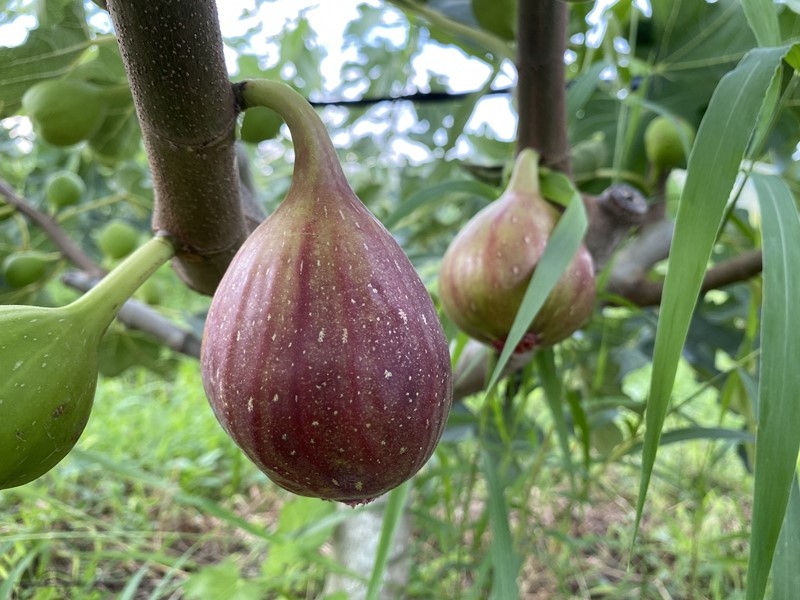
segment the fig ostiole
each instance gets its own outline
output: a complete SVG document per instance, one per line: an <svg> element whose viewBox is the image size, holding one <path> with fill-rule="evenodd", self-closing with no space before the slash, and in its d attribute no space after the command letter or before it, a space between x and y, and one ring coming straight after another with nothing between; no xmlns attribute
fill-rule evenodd
<svg viewBox="0 0 800 600"><path fill-rule="evenodd" d="M412 477L431 456L444 428L452 399L451 367L448 346L432 300L403 250L356 196L345 177L324 124L308 102L286 85L265 81L247 81L238 88L247 107L265 105L279 113L290 129L296 156L291 187L279 207L247 239L229 266L212 300L203 337L201 356L203 384L214 414L238 446L276 484L296 494L357 505L372 500Z"/></svg>
<svg viewBox="0 0 800 600"><path fill-rule="evenodd" d="M560 215L559 210L542 196L539 184L538 157L534 151L525 148L517 157L508 187L498 199L477 213L453 239L443 257L439 279L439 293L445 314L461 329L475 339L500 349L505 343L534 271ZM568 337L581 326L591 313L595 296L595 273L591 256L582 244L528 329L515 351L525 351L538 347L550 346Z"/></svg>
<svg viewBox="0 0 800 600"><path fill-rule="evenodd" d="M90 415L97 382L97 348L101 338L123 304L150 275L174 254L173 246L166 239L158 237L149 241L131 255L87 294L62 308L9 305L0 306L0 373L4 374L0 381L0 489L20 486L45 474L63 459L73 447L81 435Z"/></svg>

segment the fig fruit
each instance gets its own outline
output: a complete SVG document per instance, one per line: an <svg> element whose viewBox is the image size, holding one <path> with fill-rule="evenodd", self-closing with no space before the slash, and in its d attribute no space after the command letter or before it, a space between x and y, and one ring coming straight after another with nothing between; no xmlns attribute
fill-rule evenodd
<svg viewBox="0 0 800 600"><path fill-rule="evenodd" d="M16 208L14 205L6 203L0 198L0 223L9 219L14 216L16 212Z"/></svg>
<svg viewBox="0 0 800 600"><path fill-rule="evenodd" d="M38 83L28 89L22 99L22 107L32 120L36 131L46 142L58 146L69 146L90 138L102 124L106 111L106 106L99 91L95 86L79 80L52 80Z"/></svg>
<svg viewBox="0 0 800 600"><path fill-rule="evenodd" d="M67 306L57 308L8 305L0 306L0 389L0 490L22 485L39 477L55 466L72 448L82 433L92 407L97 375L97 347L103 334L124 302L156 269L174 254L171 244L162 238L154 238L131 256L87 294Z"/></svg>
<svg viewBox="0 0 800 600"><path fill-rule="evenodd" d="M559 218L559 211L540 194L538 172L538 158L532 150L525 149L517 157L508 187L500 197L475 215L451 242L443 258L439 279L439 293L445 313L456 325L476 340L502 349L539 259ZM553 289L516 350L523 351L539 346L550 346L570 336L591 314L595 293L595 275L591 256L582 244L559 281Z"/></svg>
<svg viewBox="0 0 800 600"><path fill-rule="evenodd" d="M644 137L645 153L648 161L657 173L663 173L685 164L688 153L694 141L695 132L692 126L682 119L674 119L659 115L652 119L648 124L645 130Z"/></svg>
<svg viewBox="0 0 800 600"><path fill-rule="evenodd" d="M246 142L256 144L265 140L275 138L278 134L283 121L275 111L266 107L257 106L247 109L244 113L243 119L240 131L240 138Z"/></svg>
<svg viewBox="0 0 800 600"><path fill-rule="evenodd" d="M69 206L77 204L86 192L86 187L82 178L74 172L68 171L61 171L49 178L45 190L45 195L47 199L55 209L63 208Z"/></svg>
<svg viewBox="0 0 800 600"><path fill-rule="evenodd" d="M294 493L356 505L370 501L412 477L430 457L444 428L453 395L448 345L429 294L402 249L355 195L346 179L324 125L311 106L289 87L275 82L247 81L239 89L247 105L266 104L282 115L292 134L296 157L291 187L282 203L245 241L219 284L208 313L201 351L202 379L210 404L220 423L248 457L278 485Z"/></svg>
<svg viewBox="0 0 800 600"><path fill-rule="evenodd" d="M136 248L139 237L139 232L133 227L124 221L118 220L112 220L102 228L97 238L98 246L104 255L112 259L119 259L123 258L129 254Z"/></svg>
<svg viewBox="0 0 800 600"><path fill-rule="evenodd" d="M47 272L48 265L53 262L53 255L48 254L37 251L21 251L10 254L3 260L2 267L3 276L9 287L17 289L30 285L44 278Z"/></svg>

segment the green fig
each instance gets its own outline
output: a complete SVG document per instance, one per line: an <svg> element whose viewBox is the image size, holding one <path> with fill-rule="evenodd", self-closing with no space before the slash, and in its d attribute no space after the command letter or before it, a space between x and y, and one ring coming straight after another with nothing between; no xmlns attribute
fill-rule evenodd
<svg viewBox="0 0 800 600"><path fill-rule="evenodd" d="M684 165L690 149L694 141L695 132L692 126L684 120L659 115L652 119L648 124L645 130L644 137L645 153L648 161L659 174Z"/></svg>
<svg viewBox="0 0 800 600"><path fill-rule="evenodd" d="M448 345L430 296L402 249L355 195L345 177L324 124L305 99L284 84L262 81L242 83L240 89L246 105L265 104L283 116L292 134L296 157L290 190L278 209L251 234L231 263L211 302L202 343L201 359L203 383L212 408L220 423L249 458L278 485L295 493L356 505L372 500L413 476L431 456L444 428L453 395Z"/></svg>
<svg viewBox="0 0 800 600"><path fill-rule="evenodd" d="M106 111L106 106L98 89L94 86L83 81L66 79L45 81L34 85L26 91L22 99L22 107L32 120L36 131L46 142L58 146L69 146L88 139L98 130L104 119Z"/></svg>
<svg viewBox="0 0 800 600"><path fill-rule="evenodd" d="M445 314L460 328L476 340L501 348L506 340L533 273L559 217L559 211L539 193L538 158L532 150L527 149L518 154L509 185L500 198L476 214L451 242L443 258L439 280L439 292ZM553 289L516 350L521 351L540 346L550 346L570 336L590 316L595 296L595 275L591 256L582 244L559 281Z"/></svg>
<svg viewBox="0 0 800 600"><path fill-rule="evenodd" d="M275 138L278 134L283 121L277 113L270 108L257 106L247 109L244 114L240 131L240 136L243 141L255 144L265 140Z"/></svg>
<svg viewBox="0 0 800 600"><path fill-rule="evenodd" d="M174 251L170 243L162 238L154 238L132 255L92 290L69 305L57 308L8 305L0 306L0 372L3 376L0 380L0 490L22 485L43 475L63 459L80 437L91 411L97 378L97 348L103 334L124 302L148 276L173 255Z"/></svg>
<svg viewBox="0 0 800 600"><path fill-rule="evenodd" d="M48 265L54 261L54 255L31 250L29 251L20 251L10 254L3 260L2 267L3 276L9 287L17 289L30 285L43 279L47 272Z"/></svg>
<svg viewBox="0 0 800 600"><path fill-rule="evenodd" d="M45 191L45 196L52 206L57 209L77 204L86 192L86 186L82 178L74 172L68 171L62 171L55 174L48 179Z"/></svg>
<svg viewBox="0 0 800 600"><path fill-rule="evenodd" d="M16 212L16 208L14 205L6 203L0 198L0 223L9 219L14 216Z"/></svg>
<svg viewBox="0 0 800 600"><path fill-rule="evenodd" d="M123 258L129 254L136 248L139 237L139 231L132 226L125 222L120 220L112 220L102 228L97 238L98 246L104 255L112 259L119 259Z"/></svg>

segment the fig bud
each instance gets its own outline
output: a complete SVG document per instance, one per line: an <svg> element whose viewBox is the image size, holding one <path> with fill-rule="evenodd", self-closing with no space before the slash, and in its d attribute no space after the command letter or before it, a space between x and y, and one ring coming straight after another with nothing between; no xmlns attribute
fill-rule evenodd
<svg viewBox="0 0 800 600"><path fill-rule="evenodd" d="M296 157L291 187L279 208L250 235L234 258L214 295L206 322L201 355L203 383L212 408L220 423L247 456L278 485L296 494L355 504L368 502L413 476L430 457L444 428L451 402L452 390L448 345L429 294L402 249L355 195L346 180L325 127L309 104L286 85L262 81L244 83L243 94L248 104L267 104L285 119L292 135Z"/></svg>
<svg viewBox="0 0 800 600"><path fill-rule="evenodd" d="M533 150L523 150L517 158L508 187L500 197L475 215L451 242L443 258L439 280L439 292L445 313L458 327L477 340L502 349L533 273L559 217L559 211L540 194L537 157ZM591 314L595 293L595 279L592 258L582 244L559 281L553 289L516 350L521 351L540 346L549 346L570 336Z"/></svg>

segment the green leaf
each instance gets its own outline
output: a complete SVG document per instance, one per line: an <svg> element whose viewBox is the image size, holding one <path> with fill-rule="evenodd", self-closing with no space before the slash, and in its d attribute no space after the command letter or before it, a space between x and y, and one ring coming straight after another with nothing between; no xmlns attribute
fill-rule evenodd
<svg viewBox="0 0 800 600"><path fill-rule="evenodd" d="M496 198L498 194L496 188L477 181L463 180L447 181L426 187L410 195L407 199L397 206L396 210L383 220L384 226L388 229L394 228L423 207L428 210L447 204L452 204L458 196L478 197L486 199Z"/></svg>
<svg viewBox="0 0 800 600"><path fill-rule="evenodd" d="M574 256L583 239L588 223L584 205L577 191L573 190L573 196L567 208L558 221L535 269L502 351L493 371L486 389L490 390L498 381L513 351L519 343L554 287L559 280Z"/></svg>
<svg viewBox="0 0 800 600"><path fill-rule="evenodd" d="M516 0L471 0L471 5L472 11L479 25L486 30L507 40L512 40L515 38L517 14L517 4Z"/></svg>
<svg viewBox="0 0 800 600"><path fill-rule="evenodd" d="M780 33L776 7L774 0L742 0L742 6L750 28L753 32L759 45L762 46L776 46L780 44Z"/></svg>
<svg viewBox="0 0 800 600"><path fill-rule="evenodd" d="M600 73L609 65L604 61L598 61L574 79L567 91L566 100L568 127L571 132L573 129L579 113L589 101L598 85Z"/></svg>
<svg viewBox="0 0 800 600"><path fill-rule="evenodd" d="M688 161L687 180L680 201L670 253L657 329L646 419L641 478L633 540L638 530L682 349L687 337L691 317L731 189L769 87L779 68L788 48L775 49L757 49L747 54L736 68L725 76L717 87L698 131L694 147Z"/></svg>
<svg viewBox="0 0 800 600"><path fill-rule="evenodd" d="M797 360L800 355L800 336L792 334L796 327L795 319L800 299L800 220L791 191L778 177L754 176L753 180L759 197L763 227L763 293L761 327L761 348L753 512L747 585L747 600L760 600L764 594L772 560L789 498L800 446L800 400L797 395L800 384L800 372L797 368ZM793 556L795 563L800 556Z"/></svg>
<svg viewBox="0 0 800 600"><path fill-rule="evenodd" d="M800 490L796 473L791 488L789 502L778 542L776 547L773 568L773 600L793 600L800 588L800 571L797 567L797 559L800 554Z"/></svg>
<svg viewBox="0 0 800 600"><path fill-rule="evenodd" d="M753 443L753 436L750 432L717 427L707 427L693 426L664 432L660 437L660 446L689 441L707 440L710 441L726 441L742 443ZM628 450L626 454L635 452L641 449L643 445L641 443L637 443Z"/></svg>
<svg viewBox="0 0 800 600"><path fill-rule="evenodd" d="M41 14L43 23L29 34L28 39L20 46L9 48L0 48L0 64L2 68L0 76L0 119L14 114L19 110L21 98L29 87L38 82L62 76L76 63L88 46L88 41L83 4L80 0L47 1Z"/></svg>

